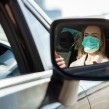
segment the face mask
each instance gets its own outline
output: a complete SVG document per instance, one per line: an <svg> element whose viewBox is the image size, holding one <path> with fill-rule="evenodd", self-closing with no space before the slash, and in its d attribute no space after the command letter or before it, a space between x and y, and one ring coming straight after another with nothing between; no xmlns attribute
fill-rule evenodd
<svg viewBox="0 0 109 109"><path fill-rule="evenodd" d="M92 53L96 52L99 48L100 44L100 40L97 38L90 36L88 36L84 38L82 44L84 48L84 51L87 53Z"/></svg>

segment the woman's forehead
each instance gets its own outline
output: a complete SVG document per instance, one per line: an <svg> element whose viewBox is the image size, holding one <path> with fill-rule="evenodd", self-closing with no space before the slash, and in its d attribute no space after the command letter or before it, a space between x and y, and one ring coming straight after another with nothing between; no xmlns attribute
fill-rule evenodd
<svg viewBox="0 0 109 109"><path fill-rule="evenodd" d="M100 27L96 26L87 26L84 32L85 33L92 32L97 33L101 33Z"/></svg>

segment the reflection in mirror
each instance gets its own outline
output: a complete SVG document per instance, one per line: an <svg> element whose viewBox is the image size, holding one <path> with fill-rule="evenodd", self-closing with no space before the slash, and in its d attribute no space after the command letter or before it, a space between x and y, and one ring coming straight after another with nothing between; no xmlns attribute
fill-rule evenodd
<svg viewBox="0 0 109 109"><path fill-rule="evenodd" d="M57 64L60 68L69 67L74 67L88 65L96 64L101 63L108 62L109 59L108 58L109 53L108 49L109 41L109 25L105 24L107 23L95 22L78 22L72 23L68 22L70 23L63 23L58 26L57 27L55 31L55 59Z"/></svg>

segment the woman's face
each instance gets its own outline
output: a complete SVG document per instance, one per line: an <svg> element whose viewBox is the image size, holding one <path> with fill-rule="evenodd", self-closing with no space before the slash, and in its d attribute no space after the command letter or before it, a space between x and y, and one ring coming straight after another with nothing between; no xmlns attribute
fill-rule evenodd
<svg viewBox="0 0 109 109"><path fill-rule="evenodd" d="M90 54L95 53L97 53L98 52L100 47L101 47L101 29L97 26L87 26L84 32L84 38L82 44L84 46L84 50L85 52ZM100 44L99 46L99 42L100 40ZM94 37L96 38L93 38Z"/></svg>
<svg viewBox="0 0 109 109"><path fill-rule="evenodd" d="M95 37L99 39L100 39L101 42L101 31L99 27L97 26L87 26L84 32L84 37L91 36Z"/></svg>

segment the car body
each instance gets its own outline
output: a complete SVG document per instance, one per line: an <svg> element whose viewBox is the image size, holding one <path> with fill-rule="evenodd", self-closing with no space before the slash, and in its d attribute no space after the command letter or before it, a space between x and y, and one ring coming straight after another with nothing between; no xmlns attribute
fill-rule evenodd
<svg viewBox="0 0 109 109"><path fill-rule="evenodd" d="M6 40L2 41L2 39L0 39L0 45L3 46L3 54L4 55L0 56L2 65L1 68L6 68L1 72L0 79L1 77L0 84L0 108L3 109L36 109L43 108L47 109L64 108L72 104L72 101L68 103L64 101L60 98L60 100L59 101L59 96L61 92L64 79L63 77L54 71L53 70L52 61L51 63L50 46L50 26L52 22L49 18L39 7L34 1L30 0L4 0L0 2L0 9L1 7L0 14L0 20L2 28L4 31L6 38L7 36ZM101 109L103 108L107 109L108 107L108 82L98 81L100 82L88 82L81 81L79 85L79 91L78 88L74 86L74 92L69 96L74 97L74 102L78 100L78 107L73 107L80 109L81 107L87 109L91 107L96 108L96 109L101 107L98 106L102 104ZM78 94L78 98L75 98L75 94ZM97 94L97 96L94 95ZM6 64L5 62L6 59ZM103 93L106 92L105 94Z"/></svg>

